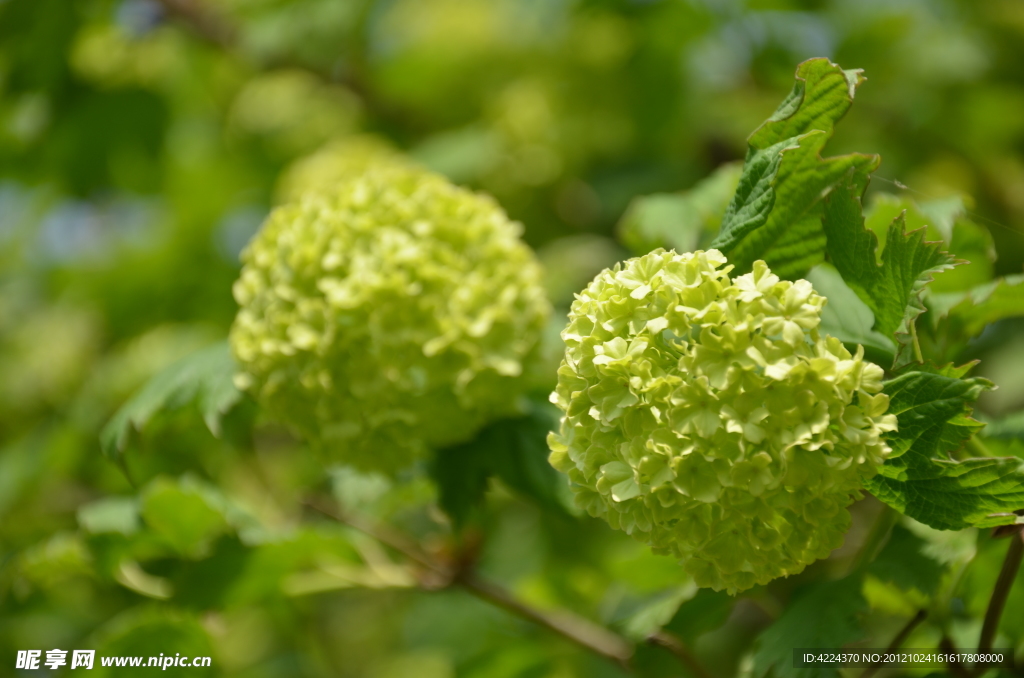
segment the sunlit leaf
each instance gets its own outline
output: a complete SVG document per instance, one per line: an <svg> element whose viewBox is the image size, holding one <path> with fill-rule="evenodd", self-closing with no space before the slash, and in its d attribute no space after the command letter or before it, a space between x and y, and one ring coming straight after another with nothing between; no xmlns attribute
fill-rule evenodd
<svg viewBox="0 0 1024 678"><path fill-rule="evenodd" d="M820 154L833 132L834 125L851 106L856 88L863 80L859 70L844 70L826 59L811 59L798 66L794 89L777 110L748 140L749 147L737 191L725 214L719 234L711 244L726 254L738 273L747 272L755 260L764 259L775 273L784 278L797 278L822 261L825 253L825 234L821 227L822 198L833 188L852 174L857 185L865 187L868 175L878 166L879 156L855 154L824 158Z"/></svg>
<svg viewBox="0 0 1024 678"><path fill-rule="evenodd" d="M898 416L899 430L888 437L894 452L867 486L875 496L906 515L937 529L956 530L968 527L990 527L1017 522L1018 518L1013 512L1024 507L1024 461L1016 458L972 458L957 462L949 456L977 430L977 423L970 419L970 404L991 384L981 379L960 379L936 374L911 372L886 383L885 391L891 398L890 411Z"/></svg>
<svg viewBox="0 0 1024 678"><path fill-rule="evenodd" d="M911 362L910 346L916 318L926 310L920 297L934 273L951 268L955 260L942 250L941 243L929 243L924 240L924 229L906 234L902 215L888 226L885 248L878 254L878 240L874 233L864 227L859 196L862 188L854 184L846 184L836 189L826 200L822 224L828 240L827 247L828 256L847 284L875 314L875 331L895 338L898 345L896 358L897 366Z"/></svg>

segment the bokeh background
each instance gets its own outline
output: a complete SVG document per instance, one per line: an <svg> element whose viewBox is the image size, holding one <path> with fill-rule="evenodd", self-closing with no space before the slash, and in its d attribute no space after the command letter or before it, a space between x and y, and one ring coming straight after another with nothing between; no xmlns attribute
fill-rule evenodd
<svg viewBox="0 0 1024 678"><path fill-rule="evenodd" d="M252 414L242 406L216 438L186 406L132 442L138 492L100 451L99 430L134 391L173 360L225 337L236 309L231 293L240 251L271 208L335 162L359 162L361 155L402 153L462 184L491 193L516 220L547 267L551 298L561 310L596 272L629 254L615 237L620 218L637 195L685 190L723 163L743 158L746 137L791 89L796 63L821 55L868 75L828 151L881 153L883 163L871 188L926 200L960 196L994 241L997 274L1020 273L1024 256L1024 3L1008 0L0 0L0 675L11 675L18 649L89 648L110 654L207 653L215 658L210 675L471 678L620 676L621 669L457 590L420 591L391 552L345 528L312 518L301 502L312 490L347 488L363 511L407 527L444 548L446 534L430 482L419 476L389 483L324 469L299 443L271 427L247 434ZM646 615L663 615L716 676L748 671L750 652L799 581L781 582L773 594L743 601L686 587L676 566L599 523L544 508L494 481L479 526L479 569L539 607L563 607L626 632ZM897 541L937 583L948 565L967 562L953 633L974 634L1002 555L972 532L942 535L901 527ZM1003 386L984 402L984 413L995 417L1024 406L1024 348L1020 324L1010 320L963 351ZM865 613L877 648L902 625L915 600L881 587ZM651 675L682 675L670 655L643 648L636 662ZM1021 584L1010 601L1009 641L1024 641ZM224 518L227 503L247 515L244 530ZM821 577L851 554L841 553L808 574ZM923 629L917 647L937 642Z"/></svg>

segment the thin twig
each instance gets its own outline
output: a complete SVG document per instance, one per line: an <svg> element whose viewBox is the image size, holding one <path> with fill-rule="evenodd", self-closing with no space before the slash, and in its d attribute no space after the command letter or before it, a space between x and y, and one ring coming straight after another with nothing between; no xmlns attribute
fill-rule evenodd
<svg viewBox="0 0 1024 678"><path fill-rule="evenodd" d="M886 649L886 655L899 649L916 627L922 623L927 616L926 610L919 610L905 625L897 634L890 643ZM881 662L876 662L867 667L859 678L869 678L875 674L883 665Z"/></svg>
<svg viewBox="0 0 1024 678"><path fill-rule="evenodd" d="M1024 556L1024 527L1010 541L1006 556L992 593L985 616L978 646L978 653L987 653L991 651L998 626L1009 593Z"/></svg>
<svg viewBox="0 0 1024 678"><path fill-rule="evenodd" d="M691 652L684 642L676 635L662 629L649 634L646 640L651 644L664 648L674 655L689 669L691 673L699 678L712 678Z"/></svg>
<svg viewBox="0 0 1024 678"><path fill-rule="evenodd" d="M916 329L916 323L912 321L910 323L910 332L912 339L913 350L916 362L920 363L924 363L924 361L922 352Z"/></svg>
<svg viewBox="0 0 1024 678"><path fill-rule="evenodd" d="M628 668L628 661L633 653L633 646L619 635L590 621L567 612L549 612L537 610L516 599L509 593L494 583L482 579L470 572L455 578L454 583L458 584L477 597L520 617L561 635L589 650L610 659L624 668Z"/></svg>
<svg viewBox="0 0 1024 678"><path fill-rule="evenodd" d="M628 670L628 662L633 653L633 646L623 637L586 619L565 611L549 612L536 609L517 599L510 593L496 584L483 579L471 572L457 572L423 552L416 543L391 529L375 525L358 517L336 511L317 501L307 501L306 505L326 516L366 534L397 551L412 561L440 576L450 585L457 585L478 598L554 632Z"/></svg>

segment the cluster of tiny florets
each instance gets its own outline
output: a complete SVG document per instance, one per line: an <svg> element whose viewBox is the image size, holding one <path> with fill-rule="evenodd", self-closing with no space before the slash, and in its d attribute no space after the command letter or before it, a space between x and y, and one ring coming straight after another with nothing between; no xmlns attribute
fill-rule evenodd
<svg viewBox="0 0 1024 678"><path fill-rule="evenodd" d="M514 411L521 389L519 377L549 314L539 266L530 250L520 239L521 225L511 221L491 198L454 186L438 175L395 165L373 168L326 191L305 193L301 199L276 209L242 255L243 269L233 291L240 308L230 336L234 354L243 369L236 382L253 393L272 415L357 468L397 471L432 449L469 439L487 420Z"/></svg>
<svg viewBox="0 0 1024 678"><path fill-rule="evenodd" d="M549 437L552 465L569 476L578 505L662 552L677 556L698 585L733 592L796 572L840 546L851 521L847 508L890 451L880 435L896 428L882 386L882 369L847 350L837 338L819 335L820 313L825 301L806 280L782 281L760 260L748 274L731 279L725 257L716 250L683 254L659 250L604 271L574 301L563 337L567 348L552 401L564 411L560 432Z"/></svg>

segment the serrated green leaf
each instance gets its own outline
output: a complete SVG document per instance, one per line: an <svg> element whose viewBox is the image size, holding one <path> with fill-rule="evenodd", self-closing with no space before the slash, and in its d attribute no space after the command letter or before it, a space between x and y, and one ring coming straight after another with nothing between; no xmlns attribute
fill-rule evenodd
<svg viewBox="0 0 1024 678"><path fill-rule="evenodd" d="M936 529L955 530L971 527L989 527L1017 522L1013 512L1024 507L1024 461L1014 458L974 458L956 461L948 457L981 427L979 423L970 418L970 404L991 384L981 379L961 379L932 373L910 372L886 383L885 391L890 397L890 411L898 417L899 430L887 436L893 452L876 477L866 482L866 487L877 497L902 513Z"/></svg>
<svg viewBox="0 0 1024 678"><path fill-rule="evenodd" d="M897 343L896 366L910 362L908 347L912 340L913 322L925 310L920 296L934 273L951 268L955 260L940 248L939 244L925 242L923 229L906 234L902 216L898 217L888 228L885 248L878 257L878 240L875 234L864 226L859 195L863 189L854 182L837 187L826 200L822 224L827 237L828 257L845 281L869 307L875 315L875 330L884 335L893 337Z"/></svg>
<svg viewBox="0 0 1024 678"><path fill-rule="evenodd" d="M753 658L753 675L757 678L768 676L775 678L831 678L839 675L836 667L826 665L800 668L793 667L793 654L795 648L815 648L820 649L839 648L862 637L863 633L858 617L866 610L866 602L862 594L862 583L860 577L848 577L841 580L813 585L786 608L782 615L759 636L758 645Z"/></svg>
<svg viewBox="0 0 1024 678"><path fill-rule="evenodd" d="M639 197L632 201L618 225L621 241L634 253L643 254L660 247L683 252L691 251L700 247L704 235L717 230L739 182L742 169L741 163L728 163L720 166L712 174L689 189L678 193L658 194Z"/></svg>
<svg viewBox="0 0 1024 678"><path fill-rule="evenodd" d="M988 230L969 220L963 199L957 196L918 202L906 196L899 196L883 193L875 193L864 213L866 227L877 235L881 246L885 245L888 227L902 213L908 232L924 227L926 240L945 242L948 253L964 261L961 266L935 274L933 283L929 287L930 293L963 291L989 281L992 277L995 252L992 238Z"/></svg>
<svg viewBox="0 0 1024 678"><path fill-rule="evenodd" d="M859 185L865 186L869 175L879 164L879 156L856 154L824 158L819 154L832 134L835 124L852 105L855 89L863 81L859 71L846 71L822 57L804 62L797 68L795 88L779 108L748 140L749 147L740 181L723 219L721 230L711 245L725 252L738 274L748 271L756 259L764 259L775 273L784 278L800 277L824 258L825 236L821 226L822 197L852 173Z"/></svg>
<svg viewBox="0 0 1024 678"><path fill-rule="evenodd" d="M123 464L122 455L133 430L140 431L161 411L175 409L192 402L196 403L210 431L216 436L220 435L222 417L241 400L242 395L232 382L237 369L226 340L191 354L172 364L153 378L118 410L100 434L101 447L106 457Z"/></svg>

